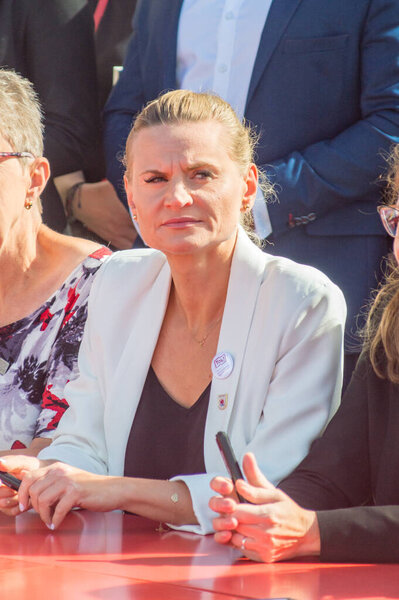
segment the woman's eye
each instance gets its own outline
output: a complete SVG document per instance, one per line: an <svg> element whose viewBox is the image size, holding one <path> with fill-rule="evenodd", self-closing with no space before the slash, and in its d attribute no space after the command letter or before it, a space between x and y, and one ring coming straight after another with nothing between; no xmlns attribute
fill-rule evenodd
<svg viewBox="0 0 399 600"><path fill-rule="evenodd" d="M206 170L202 170L195 172L195 177L201 179L206 179L211 177L212 175L212 173L210 171Z"/></svg>
<svg viewBox="0 0 399 600"><path fill-rule="evenodd" d="M156 183L161 182L166 180L166 178L162 176L156 175L157 176L153 175L155 176L151 176L143 180L147 183Z"/></svg>

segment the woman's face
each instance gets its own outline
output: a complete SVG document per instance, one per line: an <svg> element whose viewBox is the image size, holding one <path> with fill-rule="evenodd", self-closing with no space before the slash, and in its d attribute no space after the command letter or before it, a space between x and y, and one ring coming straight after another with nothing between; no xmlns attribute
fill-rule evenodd
<svg viewBox="0 0 399 600"><path fill-rule="evenodd" d="M132 141L129 156L129 179L125 178L125 183L129 205L137 219L143 239L150 246L169 254L190 254L217 246L231 249L234 244L240 213L247 207L251 208L256 194L257 170L252 164L244 175L240 170L240 166L228 154L227 134L220 123L212 121L171 125L158 125L140 130Z"/></svg>
<svg viewBox="0 0 399 600"><path fill-rule="evenodd" d="M0 157L0 241L6 235L7 231L18 218L23 209L28 185L28 179L24 169L20 158L7 157ZM13 148L0 134L0 151L5 152L12 152Z"/></svg>

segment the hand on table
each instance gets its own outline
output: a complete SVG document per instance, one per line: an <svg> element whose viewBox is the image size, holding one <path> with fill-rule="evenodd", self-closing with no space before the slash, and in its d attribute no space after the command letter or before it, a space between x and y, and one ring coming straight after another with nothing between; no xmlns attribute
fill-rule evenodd
<svg viewBox="0 0 399 600"><path fill-rule="evenodd" d="M85 183L77 190L73 203L73 215L87 227L91 231L95 233L116 248L121 250L131 248L137 236L137 232L133 225L131 218L127 210L120 201L112 185L109 181L105 180L97 183Z"/></svg>
<svg viewBox="0 0 399 600"><path fill-rule="evenodd" d="M0 459L0 471L6 471L20 479L29 471L36 469L40 466L40 461L36 457L12 454ZM15 516L20 514L19 501L19 497L18 493L0 482L0 511L9 516Z"/></svg>
<svg viewBox="0 0 399 600"><path fill-rule="evenodd" d="M243 554L253 560L269 563L298 556L311 555L318 555L320 551L320 538L316 513L302 508L268 481L261 472L253 455L248 452L243 459L243 469L248 482L241 480L237 481L236 488L239 493L252 504L240 504L231 497L234 487L230 479L219 477L212 479L211 488L221 496L211 498L209 507L220 515L213 520L216 541L223 544L229 544L242 550Z"/></svg>
<svg viewBox="0 0 399 600"><path fill-rule="evenodd" d="M18 495L21 510L26 510L30 504L39 514L44 523L52 530L57 528L73 507L84 508L95 511L107 511L119 508L120 496L120 485L122 478L98 475L58 462L53 462L35 470L24 473Z"/></svg>

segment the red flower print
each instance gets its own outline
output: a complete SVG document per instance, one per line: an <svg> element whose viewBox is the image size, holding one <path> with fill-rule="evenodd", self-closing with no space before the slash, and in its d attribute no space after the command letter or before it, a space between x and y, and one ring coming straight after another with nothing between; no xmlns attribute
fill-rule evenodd
<svg viewBox="0 0 399 600"><path fill-rule="evenodd" d="M53 386L52 384L48 384L45 388L42 399L42 407L52 410L56 413L52 420L50 422L47 427L48 430L52 430L56 429L60 419L65 411L68 407L68 403L64 398L60 399L54 394L50 391Z"/></svg>
<svg viewBox="0 0 399 600"><path fill-rule="evenodd" d="M76 292L77 283L76 286L68 290L68 298L64 311L65 311L65 315L61 326L62 327L68 322L73 315L75 311L72 310L79 296Z"/></svg>
<svg viewBox="0 0 399 600"><path fill-rule="evenodd" d="M46 329L51 319L54 315L52 314L48 308L46 308L40 315L40 321L42 322L41 329L39 330L43 331Z"/></svg>
<svg viewBox="0 0 399 600"><path fill-rule="evenodd" d="M17 440L12 444L11 448L12 450L17 449L22 449L26 448L26 445L21 442L22 441Z"/></svg>

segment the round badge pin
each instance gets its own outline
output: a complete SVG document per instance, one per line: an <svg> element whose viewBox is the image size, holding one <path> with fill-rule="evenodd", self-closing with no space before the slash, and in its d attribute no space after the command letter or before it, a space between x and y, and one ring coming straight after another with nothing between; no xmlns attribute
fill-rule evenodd
<svg viewBox="0 0 399 600"><path fill-rule="evenodd" d="M214 376L219 379L225 379L230 376L233 370L234 364L234 360L231 354L227 352L220 352L213 358L211 368Z"/></svg>

